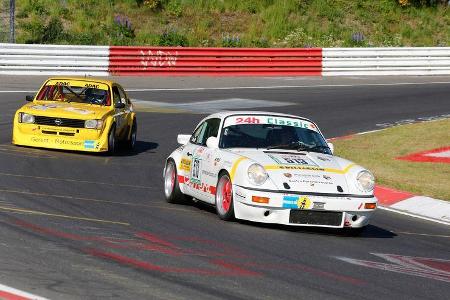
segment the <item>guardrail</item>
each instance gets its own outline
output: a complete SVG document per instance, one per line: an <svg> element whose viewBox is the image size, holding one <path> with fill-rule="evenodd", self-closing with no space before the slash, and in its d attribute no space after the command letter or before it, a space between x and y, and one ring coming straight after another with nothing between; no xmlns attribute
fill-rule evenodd
<svg viewBox="0 0 450 300"><path fill-rule="evenodd" d="M405 48L323 48L323 65L322 76L341 76L364 75L450 75L450 47L444 47L428 48L424 47L416 48L415 47Z"/></svg>
<svg viewBox="0 0 450 300"><path fill-rule="evenodd" d="M384 48L296 48L292 49L280 48L212 48L166 47L89 46L0 44L0 74L27 75L80 75L99 76L120 75L148 76L321 76L386 75L450 75L450 47Z"/></svg>
<svg viewBox="0 0 450 300"><path fill-rule="evenodd" d="M108 76L109 56L109 46L82 46L60 45L33 45L11 44L0 44L0 74L19 75L71 75Z"/></svg>
<svg viewBox="0 0 450 300"><path fill-rule="evenodd" d="M153 47L111 47L109 72L114 75L141 75L146 76L150 75L169 76L195 75L228 76L301 76L311 75L320 76L322 69L322 50L317 48L299 49L281 49L263 48L259 49L247 48L189 48L173 47L169 48Z"/></svg>

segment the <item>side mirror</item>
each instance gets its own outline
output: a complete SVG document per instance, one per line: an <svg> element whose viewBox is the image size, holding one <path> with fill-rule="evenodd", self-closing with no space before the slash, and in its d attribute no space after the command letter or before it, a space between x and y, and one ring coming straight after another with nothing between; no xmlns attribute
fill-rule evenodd
<svg viewBox="0 0 450 300"><path fill-rule="evenodd" d="M206 146L209 148L213 149L217 149L219 145L219 141L217 137L212 137L212 136L208 138L206 142Z"/></svg>
<svg viewBox="0 0 450 300"><path fill-rule="evenodd" d="M332 143L328 142L327 141L328 146L330 149L332 154L334 154L334 145Z"/></svg>
<svg viewBox="0 0 450 300"><path fill-rule="evenodd" d="M29 102L33 101L34 97L33 95L26 95L26 101L30 101Z"/></svg>
<svg viewBox="0 0 450 300"><path fill-rule="evenodd" d="M125 108L125 104L123 103L118 103L113 106L117 109L121 109Z"/></svg>
<svg viewBox="0 0 450 300"><path fill-rule="evenodd" d="M191 136L186 134L179 134L177 137L177 142L182 145L186 145L189 141Z"/></svg>

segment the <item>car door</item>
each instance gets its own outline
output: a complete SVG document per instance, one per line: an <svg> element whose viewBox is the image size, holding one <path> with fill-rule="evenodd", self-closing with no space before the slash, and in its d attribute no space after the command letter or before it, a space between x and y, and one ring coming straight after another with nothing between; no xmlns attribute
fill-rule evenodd
<svg viewBox="0 0 450 300"><path fill-rule="evenodd" d="M206 145L206 140L211 136L217 136L217 135L221 120L217 118L212 118L206 120L199 125L194 132L188 144L183 150L184 156L191 160L189 174L186 174L188 178L188 183L187 185L188 193L197 199L208 202L212 202L212 196L215 192L215 179L216 175L211 172L211 164L213 163L212 156L213 149L208 149Z"/></svg>
<svg viewBox="0 0 450 300"><path fill-rule="evenodd" d="M131 103L125 92L121 86L119 85L117 85L121 101L121 102L125 104L124 113L124 119L126 122L126 128L123 130L127 131L123 133L128 134L132 125L132 114L133 108Z"/></svg>
<svg viewBox="0 0 450 300"><path fill-rule="evenodd" d="M113 95L114 115L116 126L116 136L124 137L124 131L126 130L127 126L127 115L126 110L127 106L126 103L123 103L122 100L119 90L119 88L115 85L113 85L112 89ZM119 105L123 105L120 108Z"/></svg>

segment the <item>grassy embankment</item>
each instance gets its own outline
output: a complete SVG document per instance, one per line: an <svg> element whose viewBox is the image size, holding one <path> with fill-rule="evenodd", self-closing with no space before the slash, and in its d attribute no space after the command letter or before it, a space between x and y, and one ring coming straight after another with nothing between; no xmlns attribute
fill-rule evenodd
<svg viewBox="0 0 450 300"><path fill-rule="evenodd" d="M443 5L432 7L401 6L398 0L378 0L374 1L360 0L146 0L17 0L17 43L85 44L108 45L173 45L196 46L259 47L320 47L373 46L450 46L450 7ZM416 0L402 0L407 2Z"/></svg>
<svg viewBox="0 0 450 300"><path fill-rule="evenodd" d="M450 201L450 164L446 163L418 162L412 162L394 159L397 157L447 146L450 146L450 119L398 126L381 131L358 136L348 139L334 141L336 154L343 157L354 161L373 171L378 184L389 187L436 198Z"/></svg>

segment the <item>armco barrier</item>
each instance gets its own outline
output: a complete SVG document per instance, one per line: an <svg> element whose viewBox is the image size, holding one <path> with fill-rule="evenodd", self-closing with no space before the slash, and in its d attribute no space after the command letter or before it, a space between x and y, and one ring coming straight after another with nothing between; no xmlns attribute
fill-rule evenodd
<svg viewBox="0 0 450 300"><path fill-rule="evenodd" d="M77 75L108 76L109 56L109 46L82 46L60 45L33 45L11 44L0 44L0 74L21 75Z"/></svg>
<svg viewBox="0 0 450 300"><path fill-rule="evenodd" d="M162 76L166 75L173 76L193 75L226 76L304 76L309 75L320 76L322 69L322 50L317 48L299 49L278 49L264 48L260 49L246 48L191 48L173 47L169 48L153 47L111 47L109 72L113 75L140 75L144 76L155 75Z"/></svg>
<svg viewBox="0 0 450 300"><path fill-rule="evenodd" d="M450 75L450 47L384 48L308 48L304 49L272 48L196 48L174 47L138 47L43 45L0 44L0 74L25 75L76 75L105 76L112 75L157 76L290 76L321 76L386 75Z"/></svg>
<svg viewBox="0 0 450 300"><path fill-rule="evenodd" d="M323 48L323 76L341 76L364 75L450 75L450 47L438 47L432 48L420 47L412 48Z"/></svg>

